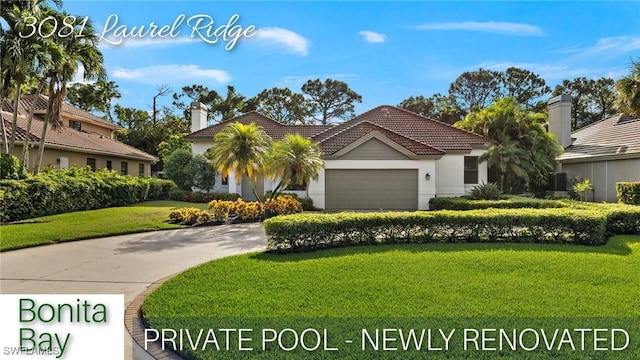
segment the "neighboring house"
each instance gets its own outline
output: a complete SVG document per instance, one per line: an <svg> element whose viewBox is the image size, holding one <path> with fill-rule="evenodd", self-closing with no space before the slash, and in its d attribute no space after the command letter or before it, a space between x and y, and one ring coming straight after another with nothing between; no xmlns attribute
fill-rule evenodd
<svg viewBox="0 0 640 360"><path fill-rule="evenodd" d="M192 106L192 133L185 138L192 142L193 153L203 153L212 146L214 136L227 124L237 121L244 124L255 123L276 141L291 133L297 133L319 143L326 166L319 174L319 179L311 181L303 195L307 195L314 200L314 206L331 211L340 210L427 210L430 198L437 196L462 196L474 186L487 181L487 163L478 163L478 158L486 151L492 140L392 106L379 106L339 125L284 125L256 112L251 112L206 128L206 108L201 104L195 102ZM246 199L253 198L246 179L236 180L231 175L227 182L217 177L215 190L239 194ZM258 182L258 193L273 190L276 182L266 179Z"/></svg>
<svg viewBox="0 0 640 360"><path fill-rule="evenodd" d="M63 104L61 111L62 128L56 129L49 126L45 140L45 148L42 163L43 168L49 166L60 169L65 169L75 165L82 167L91 166L94 170L106 168L118 171L121 174L126 174L134 176L151 176L151 164L159 161L157 157L112 139L113 132L120 127L101 118L68 104ZM18 116L15 146L13 154L21 159L26 130L27 116L32 103L36 102L35 110L29 136L29 144L30 168L34 168L41 136L48 99L45 95L41 95L37 98L31 95L21 98ZM5 98L2 108L2 116L4 120L8 138L10 137L13 114L12 102Z"/></svg>
<svg viewBox="0 0 640 360"><path fill-rule="evenodd" d="M612 116L577 130L571 133L571 97L566 95L553 97L549 102L549 130L559 139L558 143L565 148L564 153L558 157L559 165L559 173L566 173L568 186L582 179L588 179L592 182L594 189L592 196L594 201L617 202L615 183L623 181L640 181L640 120L620 114Z"/></svg>

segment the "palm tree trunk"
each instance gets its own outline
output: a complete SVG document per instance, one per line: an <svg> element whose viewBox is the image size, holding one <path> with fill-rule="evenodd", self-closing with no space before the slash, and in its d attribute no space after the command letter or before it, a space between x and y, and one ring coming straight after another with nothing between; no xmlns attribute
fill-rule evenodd
<svg viewBox="0 0 640 360"><path fill-rule="evenodd" d="M5 97L6 93L6 87L2 86L0 97L0 124L2 135L1 133L2 139L1 137L2 143L2 154L9 154L8 141L7 135L4 118L1 115L2 104L4 104Z"/></svg>
<svg viewBox="0 0 640 360"><path fill-rule="evenodd" d="M48 126L52 115L53 104L54 86L54 79L50 77L49 84L49 97L47 109L45 116L44 122L39 145L34 172L34 174L37 174L41 168L42 161L45 145L45 139L47 131Z"/></svg>
<svg viewBox="0 0 640 360"><path fill-rule="evenodd" d="M29 169L29 148L28 143L30 134L30 130L34 113L37 100L46 82L46 76L42 76L44 77L40 81L39 86L35 95L29 111L25 132L26 133L25 138L23 145L23 150L22 165L23 169Z"/></svg>
<svg viewBox="0 0 640 360"><path fill-rule="evenodd" d="M17 122L20 105L20 101L19 103L21 92L20 83L16 83L16 92L14 97L13 108L13 115L11 129L11 134L9 142L9 146L8 153L10 154L13 152L16 134L17 128Z"/></svg>

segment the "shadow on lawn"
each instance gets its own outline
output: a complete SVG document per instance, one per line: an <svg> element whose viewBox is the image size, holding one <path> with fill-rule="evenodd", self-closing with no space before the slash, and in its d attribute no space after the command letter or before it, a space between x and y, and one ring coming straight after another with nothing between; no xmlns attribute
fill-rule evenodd
<svg viewBox="0 0 640 360"><path fill-rule="evenodd" d="M428 252L445 252L484 251L488 252L495 251L522 251L557 252L583 254L600 254L624 256L632 255L632 244L640 244L640 235L622 235L611 237L606 245L598 246L551 244L519 243L442 243L416 244L397 244L354 246L336 248L306 252L281 254L273 253L261 253L250 256L254 259L277 262L291 262L325 258L346 256L363 253L380 253L392 251L397 251L417 253Z"/></svg>

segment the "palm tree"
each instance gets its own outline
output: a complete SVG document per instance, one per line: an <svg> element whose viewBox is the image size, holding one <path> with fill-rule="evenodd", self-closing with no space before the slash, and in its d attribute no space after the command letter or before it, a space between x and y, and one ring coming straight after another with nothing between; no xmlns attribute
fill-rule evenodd
<svg viewBox="0 0 640 360"><path fill-rule="evenodd" d="M260 202L261 198L257 193L255 186L255 181L261 176L266 174L266 167L265 158L270 150L271 146L271 139L264 131L261 127L253 123L246 125L235 122L228 125L215 135L213 147L210 152L214 165L220 172L223 177L227 177L229 173L233 172L237 182L244 176L248 177L249 183L253 193Z"/></svg>
<svg viewBox="0 0 640 360"><path fill-rule="evenodd" d="M47 68L47 75L49 79L49 96L46 115L40 142L35 171L37 173L41 167L45 144L45 139L49 124L55 128L60 127L60 112L66 92L67 83L73 78L81 64L84 70L84 80L94 79L103 80L107 77L103 64L103 56L97 46L98 37L91 22L87 22L81 32L78 27L78 36L59 37L54 40L60 45L61 53L60 59ZM69 18L67 13L53 12L52 16L58 17L58 23L62 23L62 19ZM76 26L80 24L83 18L75 16Z"/></svg>
<svg viewBox="0 0 640 360"><path fill-rule="evenodd" d="M318 172L325 164L321 157L321 152L318 144L297 134L287 134L284 139L274 143L272 151L269 155L268 162L270 172L274 178L280 179L279 183L273 191L271 199L275 199L284 189L291 184L296 184L301 185L309 182L309 179L318 179Z"/></svg>
<svg viewBox="0 0 640 360"><path fill-rule="evenodd" d="M526 182L530 181L527 167L523 160L527 155L515 140L505 139L500 144L490 146L488 150L478 159L481 161L487 161L489 166L496 170L497 174L500 179L500 190L506 193L506 184L510 187L516 179L521 179Z"/></svg>
<svg viewBox="0 0 640 360"><path fill-rule="evenodd" d="M640 117L640 62L632 61L631 73L617 82L615 86L617 94L616 103L618 110L627 114Z"/></svg>

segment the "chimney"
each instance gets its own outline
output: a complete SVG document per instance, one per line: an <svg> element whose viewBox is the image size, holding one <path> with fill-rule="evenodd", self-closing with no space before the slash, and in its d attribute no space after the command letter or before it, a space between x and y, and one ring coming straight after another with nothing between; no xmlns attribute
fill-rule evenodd
<svg viewBox="0 0 640 360"><path fill-rule="evenodd" d="M191 132L195 132L204 128L207 127L207 119L208 111L205 105L199 102L193 102L190 107L191 111Z"/></svg>
<svg viewBox="0 0 640 360"><path fill-rule="evenodd" d="M552 98L548 101L548 110L549 132L554 135L556 142L564 148L567 148L571 143L571 117L572 113L571 109L572 103L571 96L567 95L560 95Z"/></svg>

